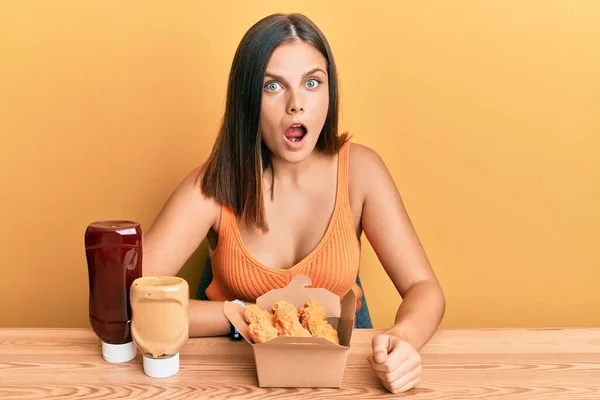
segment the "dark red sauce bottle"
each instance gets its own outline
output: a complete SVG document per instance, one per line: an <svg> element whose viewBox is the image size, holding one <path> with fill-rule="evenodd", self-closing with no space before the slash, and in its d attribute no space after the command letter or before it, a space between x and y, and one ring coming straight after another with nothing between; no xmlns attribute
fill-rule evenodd
<svg viewBox="0 0 600 400"><path fill-rule="evenodd" d="M102 342L102 353L105 360L111 362L124 362L133 359L136 355L136 347L132 339L130 327L131 319L131 310L129 298L130 286L135 279L142 276L142 232L139 224L132 221L99 221L91 223L85 231L85 244L89 283L89 318L92 329Z"/></svg>

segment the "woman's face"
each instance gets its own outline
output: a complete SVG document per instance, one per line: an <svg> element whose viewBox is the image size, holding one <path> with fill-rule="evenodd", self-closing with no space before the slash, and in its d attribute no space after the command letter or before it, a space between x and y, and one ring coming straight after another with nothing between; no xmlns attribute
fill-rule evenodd
<svg viewBox="0 0 600 400"><path fill-rule="evenodd" d="M292 42L279 46L273 53L269 61L263 83L260 122L261 138L274 156L291 163L296 163L304 160L310 155L314 148L325 122L328 110L329 92L326 60L311 44L304 42Z"/></svg>

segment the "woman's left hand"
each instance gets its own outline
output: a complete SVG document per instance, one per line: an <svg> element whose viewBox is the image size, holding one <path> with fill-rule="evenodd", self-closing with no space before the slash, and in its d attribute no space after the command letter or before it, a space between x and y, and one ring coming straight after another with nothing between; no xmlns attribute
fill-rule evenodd
<svg viewBox="0 0 600 400"><path fill-rule="evenodd" d="M413 347L413 346L401 337L392 333L384 333L374 337L372 342L373 352L373 356L369 356L368 359L384 387L390 392L395 394L404 392L416 386L420 382L422 368L420 355Z"/></svg>

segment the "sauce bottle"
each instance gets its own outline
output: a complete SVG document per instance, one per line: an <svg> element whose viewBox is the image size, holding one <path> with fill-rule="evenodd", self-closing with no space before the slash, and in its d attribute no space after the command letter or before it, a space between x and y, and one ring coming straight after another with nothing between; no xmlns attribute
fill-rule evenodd
<svg viewBox="0 0 600 400"><path fill-rule="evenodd" d="M139 224L132 221L98 221L90 224L85 231L85 244L89 284L89 318L92 329L101 341L103 358L109 362L126 362L136 357L136 347L132 339L130 327L131 317L131 310L129 298L129 290L133 281L142 276L142 232Z"/></svg>
<svg viewBox="0 0 600 400"><path fill-rule="evenodd" d="M179 371L179 352L189 337L188 303L189 299L189 285L184 279L177 277L148 276L136 279L131 286L132 326L132 336L137 346L143 354L143 368L146 375L156 378L162 378L174 375Z"/></svg>

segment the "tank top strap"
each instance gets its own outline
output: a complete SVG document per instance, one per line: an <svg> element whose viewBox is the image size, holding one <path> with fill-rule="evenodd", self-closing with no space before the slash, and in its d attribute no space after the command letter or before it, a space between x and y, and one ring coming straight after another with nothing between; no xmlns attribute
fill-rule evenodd
<svg viewBox="0 0 600 400"><path fill-rule="evenodd" d="M348 141L343 144L338 153L338 168L337 191L337 195L338 199L336 207L347 206L349 207L349 152L351 143Z"/></svg>
<svg viewBox="0 0 600 400"><path fill-rule="evenodd" d="M230 237L232 228L233 230L232 222L232 218L235 223L235 215L233 211L227 206L222 204L220 212L220 219L218 237L219 235L219 242L223 238Z"/></svg>

